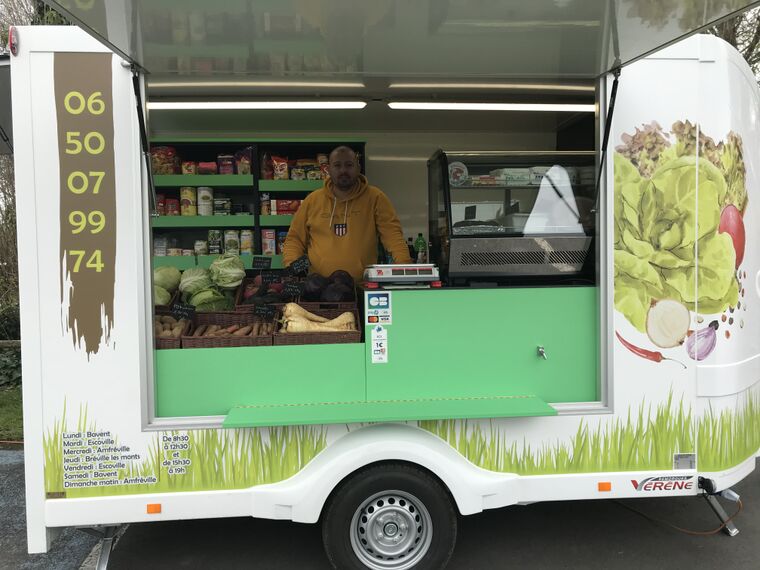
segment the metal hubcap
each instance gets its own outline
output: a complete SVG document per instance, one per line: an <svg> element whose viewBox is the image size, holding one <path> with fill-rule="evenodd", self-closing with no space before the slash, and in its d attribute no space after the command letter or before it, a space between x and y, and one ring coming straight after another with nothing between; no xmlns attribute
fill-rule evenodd
<svg viewBox="0 0 760 570"><path fill-rule="evenodd" d="M412 567L424 557L430 547L432 536L432 523L429 513L420 500L406 492L393 490L378 493L369 498L360 505L352 518L350 536L353 551L365 566L373 570L404 570Z"/></svg>

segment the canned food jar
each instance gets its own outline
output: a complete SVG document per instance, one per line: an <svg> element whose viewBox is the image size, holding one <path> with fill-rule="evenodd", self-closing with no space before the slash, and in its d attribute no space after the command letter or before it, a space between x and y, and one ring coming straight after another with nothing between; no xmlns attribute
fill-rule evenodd
<svg viewBox="0 0 760 570"><path fill-rule="evenodd" d="M241 230L240 235L240 254L253 254L253 245L254 237L253 230Z"/></svg>
<svg viewBox="0 0 760 570"><path fill-rule="evenodd" d="M271 215L271 202L269 193L262 193L260 196L260 215Z"/></svg>
<svg viewBox="0 0 760 570"><path fill-rule="evenodd" d="M176 216L180 215L180 203L178 199L168 198L167 197L166 201L166 216Z"/></svg>
<svg viewBox="0 0 760 570"><path fill-rule="evenodd" d="M240 253L240 234L238 230L226 230L224 233L224 249L225 253L229 253L239 255Z"/></svg>
<svg viewBox="0 0 760 570"><path fill-rule="evenodd" d="M197 214L203 216L209 216L213 215L214 192L212 187L199 187L197 190Z"/></svg>
<svg viewBox="0 0 760 570"><path fill-rule="evenodd" d="M194 251L196 255L208 255L209 248L208 247L208 242L204 240L196 240L194 246Z"/></svg>
<svg viewBox="0 0 760 570"><path fill-rule="evenodd" d="M167 251L167 255L170 256L181 256L182 254L182 249L180 248L169 248Z"/></svg>
<svg viewBox="0 0 760 570"><path fill-rule="evenodd" d="M182 256L193 256L194 254L194 250L190 249L182 249Z"/></svg>

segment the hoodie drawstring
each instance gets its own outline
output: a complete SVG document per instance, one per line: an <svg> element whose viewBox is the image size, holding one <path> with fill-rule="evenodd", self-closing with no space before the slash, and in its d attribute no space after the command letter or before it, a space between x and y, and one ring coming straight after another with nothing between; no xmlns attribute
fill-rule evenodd
<svg viewBox="0 0 760 570"><path fill-rule="evenodd" d="M328 226L332 228L332 224L337 204L337 199L334 195L334 201L332 210ZM347 221L347 214L348 206L351 200L346 200L345 203L344 216L344 220L343 224L346 225Z"/></svg>
<svg viewBox="0 0 760 570"><path fill-rule="evenodd" d="M334 195L334 202L331 215L329 222L329 227L333 228L332 227L332 224L335 211L337 203L337 199Z"/></svg>

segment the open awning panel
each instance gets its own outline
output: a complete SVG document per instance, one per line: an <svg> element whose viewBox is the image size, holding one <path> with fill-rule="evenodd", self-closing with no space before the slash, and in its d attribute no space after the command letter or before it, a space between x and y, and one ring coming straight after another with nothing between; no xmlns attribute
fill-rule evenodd
<svg viewBox="0 0 760 570"><path fill-rule="evenodd" d="M231 0L213 3L200 0L91 0L86 2L47 2L150 72L153 80L229 76L352 78L418 78L426 76L555 79L589 79L636 59L723 18L758 3L747 0L531 0L431 0L410 2L406 0Z"/></svg>

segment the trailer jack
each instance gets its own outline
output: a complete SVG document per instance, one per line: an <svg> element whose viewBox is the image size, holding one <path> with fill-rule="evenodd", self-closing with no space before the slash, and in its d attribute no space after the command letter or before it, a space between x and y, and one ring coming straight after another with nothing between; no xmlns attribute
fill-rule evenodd
<svg viewBox="0 0 760 570"><path fill-rule="evenodd" d="M722 530L728 535L733 537L739 534L739 529L738 529L715 496L720 496L735 503L740 503L740 496L730 488L716 493L714 481L700 477L699 480L699 487L706 491L704 497L710 507L719 519L723 525Z"/></svg>
<svg viewBox="0 0 760 570"><path fill-rule="evenodd" d="M107 570L109 560L112 549L116 541L126 527L126 525L119 525L115 526L91 527L82 527L78 529L100 539L100 551L96 567L96 570Z"/></svg>

